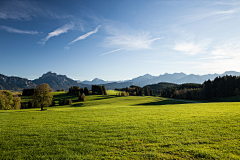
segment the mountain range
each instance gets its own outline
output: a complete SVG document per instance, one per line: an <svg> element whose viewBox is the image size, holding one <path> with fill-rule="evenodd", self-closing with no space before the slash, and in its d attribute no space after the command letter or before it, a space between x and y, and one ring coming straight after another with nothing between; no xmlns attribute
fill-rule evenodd
<svg viewBox="0 0 240 160"><path fill-rule="evenodd" d="M198 83L202 84L204 81L209 79L212 80L216 77L221 76L227 75L240 76L240 72L231 71L227 71L222 74L216 74L198 75L192 74L188 75L184 73L176 73L170 74L166 73L162 75L157 76L153 76L149 74L146 74L130 80L124 81L106 81L96 78L91 81L77 81L67 77L66 75L61 75L51 72L47 72L37 79L33 80L29 80L25 78L10 76L10 77L0 74L0 90L6 90L19 91L26 88L33 88L37 85L44 83L47 83L54 90L58 90L63 89L67 90L72 86L78 86L82 88L85 87L91 88L91 85L105 85L106 89L111 89L128 87L131 85L135 85L140 86L142 87L146 85L159 83L161 82L165 82L178 84L189 83Z"/></svg>

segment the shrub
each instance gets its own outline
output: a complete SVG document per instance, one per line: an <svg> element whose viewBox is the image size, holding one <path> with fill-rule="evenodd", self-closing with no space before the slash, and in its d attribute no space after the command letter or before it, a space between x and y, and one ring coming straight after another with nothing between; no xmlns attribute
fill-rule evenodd
<svg viewBox="0 0 240 160"><path fill-rule="evenodd" d="M24 109L28 108L28 103L21 102L21 108Z"/></svg>
<svg viewBox="0 0 240 160"><path fill-rule="evenodd" d="M52 101L51 106L55 106L56 105L55 101Z"/></svg>
<svg viewBox="0 0 240 160"><path fill-rule="evenodd" d="M64 101L64 105L71 105L72 103L71 99L65 99Z"/></svg>
<svg viewBox="0 0 240 160"><path fill-rule="evenodd" d="M33 108L33 103L30 99L28 103L28 108Z"/></svg>
<svg viewBox="0 0 240 160"><path fill-rule="evenodd" d="M86 99L86 97L84 93L82 93L82 95L77 99L80 101L85 101Z"/></svg>
<svg viewBox="0 0 240 160"><path fill-rule="evenodd" d="M21 107L21 98L19 97L13 97L13 102L12 109L20 109Z"/></svg>
<svg viewBox="0 0 240 160"><path fill-rule="evenodd" d="M62 99L60 100L59 101L59 106L65 105L64 104L64 100Z"/></svg>

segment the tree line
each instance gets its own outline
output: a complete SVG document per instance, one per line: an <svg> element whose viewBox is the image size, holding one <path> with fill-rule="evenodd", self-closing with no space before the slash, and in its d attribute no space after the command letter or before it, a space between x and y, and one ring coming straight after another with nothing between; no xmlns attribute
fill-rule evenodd
<svg viewBox="0 0 240 160"><path fill-rule="evenodd" d="M169 88L163 89L159 91L159 95L163 97L172 98L184 99L195 100L208 100L222 98L227 97L240 95L240 77L238 76L231 76L226 75L226 76L219 77L221 76L215 78L214 80L210 80L210 79L206 81L202 84L183 84L176 87Z"/></svg>
<svg viewBox="0 0 240 160"><path fill-rule="evenodd" d="M117 89L119 88L115 88L116 91L123 91L127 93L127 95L136 96L153 96L153 91L154 90L150 89L150 92L148 88L143 88L138 86L132 85L129 87L123 88Z"/></svg>

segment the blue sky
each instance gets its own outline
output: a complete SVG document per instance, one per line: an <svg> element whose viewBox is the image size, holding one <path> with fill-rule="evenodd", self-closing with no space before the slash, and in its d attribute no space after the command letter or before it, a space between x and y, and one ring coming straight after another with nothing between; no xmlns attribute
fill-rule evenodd
<svg viewBox="0 0 240 160"><path fill-rule="evenodd" d="M0 74L11 76L18 76L30 79L34 79L49 71L64 75L77 80L90 80L97 78L108 80L121 80L134 78L148 73L157 76L161 74L168 73L183 72L189 74L202 74L222 73L226 71L236 71L240 72L240 18L240 2L228 0L224 1L167 0L141 0L70 0L66 1L56 0L43 0L39 1L29 0L0 0Z"/></svg>

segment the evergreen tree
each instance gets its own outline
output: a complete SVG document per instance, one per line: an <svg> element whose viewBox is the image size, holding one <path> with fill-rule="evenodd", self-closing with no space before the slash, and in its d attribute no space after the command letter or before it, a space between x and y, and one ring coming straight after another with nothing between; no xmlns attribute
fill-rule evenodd
<svg viewBox="0 0 240 160"><path fill-rule="evenodd" d="M150 89L150 96L153 96L153 91L154 90Z"/></svg>
<svg viewBox="0 0 240 160"><path fill-rule="evenodd" d="M145 89L145 96L149 96L150 94L147 87Z"/></svg>
<svg viewBox="0 0 240 160"><path fill-rule="evenodd" d="M86 87L84 89L84 93L85 95L89 95L90 93L89 89Z"/></svg>
<svg viewBox="0 0 240 160"><path fill-rule="evenodd" d="M102 88L104 95L107 95L107 91L104 85L103 84Z"/></svg>

